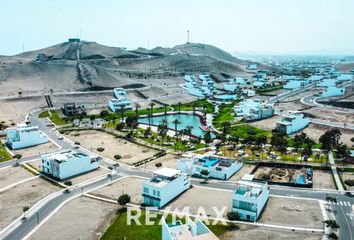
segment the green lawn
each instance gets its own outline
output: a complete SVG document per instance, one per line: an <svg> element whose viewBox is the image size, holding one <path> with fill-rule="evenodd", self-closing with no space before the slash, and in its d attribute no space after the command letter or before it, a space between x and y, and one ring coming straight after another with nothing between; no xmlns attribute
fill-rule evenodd
<svg viewBox="0 0 354 240"><path fill-rule="evenodd" d="M50 119L54 124L59 125L63 125L67 123L65 120L59 117L56 111L52 110L50 111L51 113Z"/></svg>
<svg viewBox="0 0 354 240"><path fill-rule="evenodd" d="M50 116L48 111L44 111L39 114L39 118L46 118Z"/></svg>
<svg viewBox="0 0 354 240"><path fill-rule="evenodd" d="M272 134L270 131L268 131L254 127L250 125L246 124L242 124L240 125L231 127L229 130L229 134L243 139L249 136L251 132L255 137L263 136L265 136L269 139L271 138Z"/></svg>
<svg viewBox="0 0 354 240"><path fill-rule="evenodd" d="M219 113L214 117L213 122L213 126L218 129L221 127L221 123L227 121L232 121L235 119L233 114L233 110L234 104L224 104L226 105L221 105L219 109Z"/></svg>
<svg viewBox="0 0 354 240"><path fill-rule="evenodd" d="M0 144L0 153L1 159L0 157L0 162L4 162L12 159L11 155L7 152L5 148Z"/></svg>
<svg viewBox="0 0 354 240"><path fill-rule="evenodd" d="M138 240L144 240L153 239L155 240L162 239L162 227L158 224L163 214L157 214L157 218L149 220L156 222L154 225L146 225L145 222L146 213L143 210L139 220L142 225L137 225L133 220L131 225L127 225L127 212L120 212L112 223L108 228L101 238L103 240ZM232 227L225 225L219 224L214 226L209 226L211 231L219 237ZM172 217L173 216L169 215L166 220L167 224L172 222ZM182 222L185 222L185 219L181 219Z"/></svg>
<svg viewBox="0 0 354 240"><path fill-rule="evenodd" d="M206 107L208 113L214 113L215 109L214 105L210 103L204 98L205 99L199 99L192 102L188 103L181 104L181 111L192 111L193 109L193 105L197 106L196 107L196 108L201 107ZM178 105L172 105L172 106L177 112L178 108Z"/></svg>
<svg viewBox="0 0 354 240"><path fill-rule="evenodd" d="M279 90L283 89L283 85L278 85L276 86L268 86L257 89L256 93L259 94L266 93Z"/></svg>

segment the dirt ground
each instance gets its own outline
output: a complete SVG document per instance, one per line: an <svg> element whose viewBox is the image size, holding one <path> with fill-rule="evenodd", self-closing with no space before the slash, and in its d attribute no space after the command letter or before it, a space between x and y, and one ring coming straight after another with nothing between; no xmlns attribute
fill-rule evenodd
<svg viewBox="0 0 354 240"><path fill-rule="evenodd" d="M157 159L146 164L146 169L150 170L154 170L153 171L158 169L159 168L155 166L157 162L158 163L162 163L162 167L166 167L176 169L177 167L177 162L180 157L174 155L168 154L164 156ZM145 168L145 165L142 165L138 167L141 168Z"/></svg>
<svg viewBox="0 0 354 240"><path fill-rule="evenodd" d="M41 199L56 191L60 190L59 188L44 180L39 178L24 183L16 186L5 191L0 194L0 229L2 229L9 224L14 220L23 214L22 209L25 206L32 206Z"/></svg>
<svg viewBox="0 0 354 240"><path fill-rule="evenodd" d="M270 131L274 129L276 125L276 124L280 119L282 117L278 116L273 116L273 117L257 121L251 123L249 124L255 127Z"/></svg>
<svg viewBox="0 0 354 240"><path fill-rule="evenodd" d="M144 179L131 177L128 177L114 183L90 192L90 194L101 197L108 198L113 200L117 200L120 195L123 194L129 194L131 197L131 203L137 204L141 204L142 202L141 194L142 192L142 185L144 181Z"/></svg>
<svg viewBox="0 0 354 240"><path fill-rule="evenodd" d="M171 211L172 211L178 208L181 212L185 206L190 208L190 214L196 214L199 207L203 207L208 215L212 217L217 217L212 207L216 207L220 212L223 207L226 207L226 210L222 216L226 216L227 212L230 211L232 200L232 191L225 191L215 190L198 187L193 188L188 190L182 194L177 198L166 206L171 207Z"/></svg>
<svg viewBox="0 0 354 240"><path fill-rule="evenodd" d="M315 124L310 124L307 128L302 131L305 133L316 141L318 141L319 137L326 131L332 128L328 126L319 125ZM352 142L349 140L354 136L354 132L353 130L345 129L340 129L340 130L342 134L340 140L342 142L350 146L352 145Z"/></svg>
<svg viewBox="0 0 354 240"><path fill-rule="evenodd" d="M343 182L348 179L354 180L354 173L348 172L343 172L345 173L341 173L341 176L343 180ZM354 187L349 187L347 184L346 186L347 188L352 191L354 190Z"/></svg>
<svg viewBox="0 0 354 240"><path fill-rule="evenodd" d="M71 181L73 185L89 180L96 177L102 176L110 172L110 171L100 167L97 170L91 171L75 177L68 179L66 179ZM37 169L40 170L40 166L41 160L38 160L30 162L30 166L31 165ZM65 182L64 180L63 182Z"/></svg>
<svg viewBox="0 0 354 240"><path fill-rule="evenodd" d="M331 171L324 171L314 170L313 173L313 188L326 189L336 189L334 184Z"/></svg>
<svg viewBox="0 0 354 240"><path fill-rule="evenodd" d="M44 154L56 151L59 149L57 145L56 145L50 141L48 143L42 144L27 148L23 149L13 150L12 152L15 154L21 154L23 158L24 157L28 157L30 156Z"/></svg>
<svg viewBox="0 0 354 240"><path fill-rule="evenodd" d="M270 197L268 201L262 214L259 222L269 224L300 227L309 228L322 228L322 215L320 207L318 201L296 199L286 198Z"/></svg>
<svg viewBox="0 0 354 240"><path fill-rule="evenodd" d="M21 167L9 167L11 168L0 169L0 189L5 187L11 184L13 184L22 180L33 177L34 175L29 172Z"/></svg>
<svg viewBox="0 0 354 240"><path fill-rule="evenodd" d="M80 197L71 201L65 205L41 227L28 239L44 240L49 239L98 239L102 235L109 224L114 217L117 209L117 205L84 197Z"/></svg>
<svg viewBox="0 0 354 240"><path fill-rule="evenodd" d="M230 181L236 181L240 179L245 174L250 174L253 169L254 169L255 165L253 165L243 164L242 168L232 176L229 180Z"/></svg>
<svg viewBox="0 0 354 240"><path fill-rule="evenodd" d="M118 154L121 155L121 159L118 161L131 165L139 161L153 156L158 151L144 147L134 144L128 141L123 139L117 138L111 135L100 131L89 130L87 131L80 131L78 132L74 131L64 136L75 142L80 142L83 147L95 153L103 156L110 159L114 160L114 155ZM99 153L97 150L98 147L103 147L105 150Z"/></svg>
<svg viewBox="0 0 354 240"><path fill-rule="evenodd" d="M220 240L232 240L236 239L259 240L285 240L283 239L290 240L318 240L322 239L322 234L315 233L293 232L279 229L258 227L246 225L238 225L241 229L226 232L225 234L220 237L219 236Z"/></svg>

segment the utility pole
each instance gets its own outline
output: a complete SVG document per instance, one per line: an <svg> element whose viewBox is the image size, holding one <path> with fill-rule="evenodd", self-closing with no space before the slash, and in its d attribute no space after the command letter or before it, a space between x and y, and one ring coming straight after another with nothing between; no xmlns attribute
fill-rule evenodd
<svg viewBox="0 0 354 240"><path fill-rule="evenodd" d="M187 43L189 43L190 33L189 29L188 31L187 29Z"/></svg>
<svg viewBox="0 0 354 240"><path fill-rule="evenodd" d="M39 214L38 210L36 214L37 216L37 223L39 226Z"/></svg>
<svg viewBox="0 0 354 240"><path fill-rule="evenodd" d="M22 47L23 52L25 52L24 44L23 42Z"/></svg>

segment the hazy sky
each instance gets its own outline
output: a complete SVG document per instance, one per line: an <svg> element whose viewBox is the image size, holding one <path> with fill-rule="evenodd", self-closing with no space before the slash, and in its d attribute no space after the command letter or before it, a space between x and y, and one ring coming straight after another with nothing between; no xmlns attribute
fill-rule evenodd
<svg viewBox="0 0 354 240"><path fill-rule="evenodd" d="M57 43L66 41L68 37L75 37L81 33L82 39L92 41L111 46L125 47L132 49L142 46L151 48L157 46L169 47L186 42L188 28L190 32L190 41L212 44L230 52L239 51L288 53L295 52L327 50L331 52L343 52L354 53L354 0L198 0L87 0L0 0L0 55L7 55L22 52L23 43L25 51L43 48Z"/></svg>

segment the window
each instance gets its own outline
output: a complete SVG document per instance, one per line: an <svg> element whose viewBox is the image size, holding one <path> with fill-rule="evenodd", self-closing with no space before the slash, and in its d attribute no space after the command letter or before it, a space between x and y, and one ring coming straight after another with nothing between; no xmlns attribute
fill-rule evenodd
<svg viewBox="0 0 354 240"><path fill-rule="evenodd" d="M147 194L149 193L149 189L146 187L145 186L143 192Z"/></svg>
<svg viewBox="0 0 354 240"><path fill-rule="evenodd" d="M154 188L153 193L153 195L156 195L156 190Z"/></svg>
<svg viewBox="0 0 354 240"><path fill-rule="evenodd" d="M157 196L160 197L160 191L157 191Z"/></svg>

